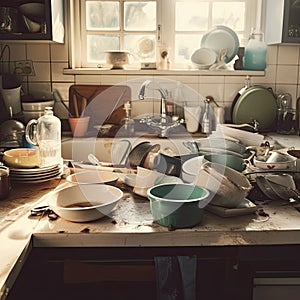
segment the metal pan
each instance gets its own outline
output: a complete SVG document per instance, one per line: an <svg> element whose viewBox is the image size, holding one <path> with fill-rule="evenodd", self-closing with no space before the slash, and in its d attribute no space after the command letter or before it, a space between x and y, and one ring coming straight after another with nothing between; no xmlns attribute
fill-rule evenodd
<svg viewBox="0 0 300 300"><path fill-rule="evenodd" d="M266 132L274 130L276 121L277 111L277 106L276 99L271 88L267 88L262 86L253 86L248 88L239 96L233 104L232 111L232 119L233 123L238 124L242 124L246 123L253 124L254 122L258 122L258 130L262 132Z"/></svg>

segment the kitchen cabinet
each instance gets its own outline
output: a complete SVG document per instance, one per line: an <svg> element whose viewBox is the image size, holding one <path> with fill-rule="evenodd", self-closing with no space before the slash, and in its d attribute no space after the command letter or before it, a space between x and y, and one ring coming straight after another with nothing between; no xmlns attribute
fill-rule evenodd
<svg viewBox="0 0 300 300"><path fill-rule="evenodd" d="M154 256L161 256L192 255L197 257L196 262L197 266L195 282L197 299L240 299L229 296L236 293L235 289L236 273L232 267L235 261L236 248L232 247L225 248L213 247L149 247L143 248L139 247L113 248L34 248L33 248L13 288L10 292L7 300L30 299L42 299L120 299L124 300L140 299L151 300L156 299L157 285L157 279L154 261ZM178 280L177 274L171 280ZM171 281L170 285L175 284Z"/></svg>
<svg viewBox="0 0 300 300"><path fill-rule="evenodd" d="M40 3L44 4L45 12L43 20L32 20L36 23L41 24L40 29L36 32L30 32L23 18L23 16L19 8L20 5L27 3L31 3L34 1L28 0L2 0L0 6L0 26L2 23L2 30L0 27L0 40L14 40L51 41L59 43L64 43L64 0L41 0ZM11 8L16 19L13 29L6 29L5 26L3 28L3 20L5 24L6 13L7 15L7 8ZM29 10L29 14L31 14L33 10Z"/></svg>
<svg viewBox="0 0 300 300"><path fill-rule="evenodd" d="M300 20L299 16L300 12L300 1L296 0L266 0L266 5L265 10L266 14L265 23L265 40L267 44L292 43L300 43Z"/></svg>
<svg viewBox="0 0 300 300"><path fill-rule="evenodd" d="M104 299L155 299L158 285L154 260L154 256L168 256L185 255L197 257L196 268L196 299L216 300L214 299L251 300L261 299L259 295L262 287L261 283L268 277L269 283L271 279L274 285L268 288L276 290L279 277L284 283L288 280L294 282L293 286L284 285L288 294L300 285L295 283L295 279L299 279L300 270L299 245L271 245L269 246L239 246L217 247L154 247L138 248L134 247L118 248L111 247L97 248L33 248L13 288L9 294L7 300L30 299L40 299L42 294L44 299L93 299L97 295Z"/></svg>

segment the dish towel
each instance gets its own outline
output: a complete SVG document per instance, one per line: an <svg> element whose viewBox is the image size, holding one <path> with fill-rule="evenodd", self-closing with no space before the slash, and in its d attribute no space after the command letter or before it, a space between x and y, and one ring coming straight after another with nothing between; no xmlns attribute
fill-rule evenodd
<svg viewBox="0 0 300 300"><path fill-rule="evenodd" d="M157 300L173 300L177 299L192 300L196 299L196 279L197 259L196 254L192 256L158 256L154 258L155 264L157 287Z"/></svg>

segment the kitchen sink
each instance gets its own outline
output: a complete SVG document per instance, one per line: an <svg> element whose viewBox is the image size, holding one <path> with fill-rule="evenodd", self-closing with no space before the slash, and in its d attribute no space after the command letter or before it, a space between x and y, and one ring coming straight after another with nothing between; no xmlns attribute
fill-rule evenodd
<svg viewBox="0 0 300 300"><path fill-rule="evenodd" d="M78 138L64 137L62 140L62 158L67 159L73 160L78 162L82 161L87 162L89 153L93 153L100 161L105 162L111 162L111 150L113 145L119 141L123 139L129 140L131 144L131 148L142 142L148 141L152 144L159 144L161 149L165 154L174 155L182 155L190 153L188 149L183 145L183 141L192 140L192 136L177 136L166 138L159 138L156 136L138 136L140 137L118 138Z"/></svg>

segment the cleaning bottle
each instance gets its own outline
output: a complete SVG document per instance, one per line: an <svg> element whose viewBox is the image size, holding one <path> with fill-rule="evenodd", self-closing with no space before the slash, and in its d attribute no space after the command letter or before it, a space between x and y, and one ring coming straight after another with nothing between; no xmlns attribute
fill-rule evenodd
<svg viewBox="0 0 300 300"><path fill-rule="evenodd" d="M252 30L249 41L245 49L244 57L243 58L243 69L246 70L265 70L266 66L267 45L264 41L264 36L262 32L258 31Z"/></svg>

